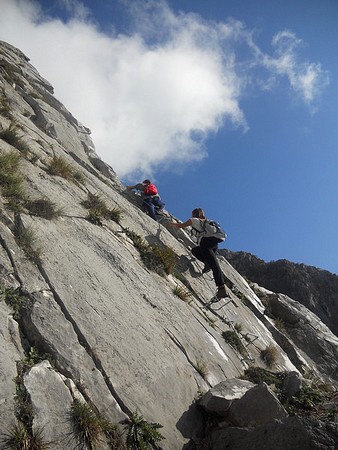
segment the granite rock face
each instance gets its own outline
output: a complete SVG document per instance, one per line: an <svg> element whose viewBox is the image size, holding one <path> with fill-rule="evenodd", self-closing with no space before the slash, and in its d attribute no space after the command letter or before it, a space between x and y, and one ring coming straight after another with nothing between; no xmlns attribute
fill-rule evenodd
<svg viewBox="0 0 338 450"><path fill-rule="evenodd" d="M135 411L147 421L163 425L161 432L165 438L160 444L164 450L181 449L198 436L203 428L203 415L195 400L198 395L229 379L239 378L249 366L267 367L261 352L271 345L275 350L272 366L278 370L302 374L311 369L326 381L336 384L335 336L310 312L291 303L295 323L308 323L321 332L318 338L333 345L320 346L314 331L308 344L295 334L285 335L278 329L259 296L225 258L220 256L220 266L235 288L229 292L230 300L223 300L209 309L202 308L214 294L215 288L212 278L201 273L201 264L192 257L189 248L194 245L188 232L166 228L166 221L173 219L168 211L159 222L152 221L140 208L138 197L126 191L113 169L98 157L88 129L79 123L53 95L53 88L37 71L21 51L0 41L0 156L4 168L6 158L18 158L19 166L11 177L0 168L0 356L0 389L1 406L0 435L5 434L20 419L30 431L41 428L44 439L56 449L69 449L79 444L72 440L74 428L70 410L76 399L87 403L101 416L124 429ZM151 262L151 248L172 249L169 258L175 257L175 268L158 271L157 263ZM123 215L114 221L109 214L99 216L97 210L88 210L88 199L102 199L108 211L119 210ZM44 206L59 212L51 217L43 210L32 209L31 204ZM287 315L288 299L278 297L274 300ZM21 184L22 190L9 193L8 186L14 179ZM52 169L56 161L68 169L60 173ZM20 414L24 406L29 408L24 420ZM182 299L176 293L182 291L190 295ZM312 354L307 345L317 349ZM101 449L108 446L103 439Z"/></svg>

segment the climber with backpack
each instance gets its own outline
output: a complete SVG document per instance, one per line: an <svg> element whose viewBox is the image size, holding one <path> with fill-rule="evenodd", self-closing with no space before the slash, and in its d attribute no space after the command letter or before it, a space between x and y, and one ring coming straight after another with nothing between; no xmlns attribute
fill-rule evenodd
<svg viewBox="0 0 338 450"><path fill-rule="evenodd" d="M156 187L149 179L145 179L142 183L139 183L135 185L127 186L128 191L129 190L135 189L141 192L141 196L144 204L149 215L153 220L157 221L156 215L159 215L163 211L165 204L161 199Z"/></svg>
<svg viewBox="0 0 338 450"><path fill-rule="evenodd" d="M228 286L230 282L226 278L221 269L216 256L216 252L218 248L218 244L222 242L226 239L226 235L217 222L209 220L205 217L204 211L200 208L197 208L192 211L192 217L183 223L169 222L168 225L177 228L181 228L192 227L192 234L195 238L198 245L191 250L192 254L199 260L204 263L204 267L201 273L206 273L212 269L214 279L217 289L215 296L218 300L228 297L225 286L227 281Z"/></svg>

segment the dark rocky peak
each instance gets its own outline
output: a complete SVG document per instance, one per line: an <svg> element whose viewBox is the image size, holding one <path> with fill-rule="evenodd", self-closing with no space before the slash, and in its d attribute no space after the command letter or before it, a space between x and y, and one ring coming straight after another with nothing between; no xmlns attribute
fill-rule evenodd
<svg viewBox="0 0 338 450"><path fill-rule="evenodd" d="M256 283L276 293L282 293L296 300L304 305L313 312L338 336L338 276L325 270L303 264L296 264L284 259L270 262L267 263L251 254L243 252L234 252L227 250L220 251L225 257L241 274L251 281Z"/></svg>

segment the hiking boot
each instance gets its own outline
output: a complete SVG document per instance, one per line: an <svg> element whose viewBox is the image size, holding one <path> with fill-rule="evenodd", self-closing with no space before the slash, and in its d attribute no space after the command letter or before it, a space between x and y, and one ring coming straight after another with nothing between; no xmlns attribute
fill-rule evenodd
<svg viewBox="0 0 338 450"><path fill-rule="evenodd" d="M218 299L220 299L228 297L228 295L226 291L226 289L224 285L220 286L219 285L217 292L215 296Z"/></svg>
<svg viewBox="0 0 338 450"><path fill-rule="evenodd" d="M209 264L206 263L204 266L203 271L202 269L202 274L204 274L210 271L211 271L211 266L210 268Z"/></svg>

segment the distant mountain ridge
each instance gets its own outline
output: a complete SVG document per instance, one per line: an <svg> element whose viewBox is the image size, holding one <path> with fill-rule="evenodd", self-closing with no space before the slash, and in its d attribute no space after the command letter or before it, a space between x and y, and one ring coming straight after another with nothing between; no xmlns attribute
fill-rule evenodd
<svg viewBox="0 0 338 450"><path fill-rule="evenodd" d="M267 263L254 255L242 251L238 252L222 249L220 252L239 273L254 282L274 292L282 293L301 303L318 316L331 330L334 334L338 336L338 276L327 271L303 264L294 263L284 259L270 262Z"/></svg>

